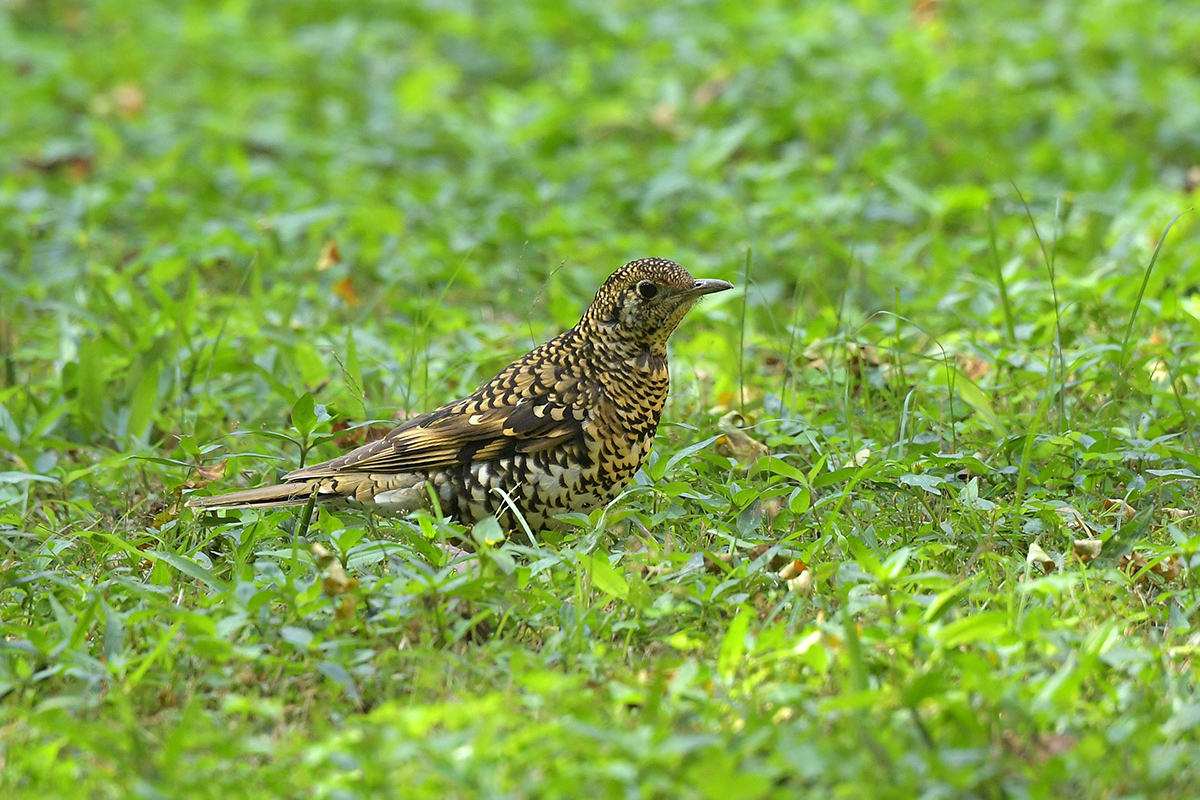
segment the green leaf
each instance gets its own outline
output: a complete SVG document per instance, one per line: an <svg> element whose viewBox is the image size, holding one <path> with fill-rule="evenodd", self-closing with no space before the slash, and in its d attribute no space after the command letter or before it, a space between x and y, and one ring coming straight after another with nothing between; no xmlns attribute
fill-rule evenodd
<svg viewBox="0 0 1200 800"><path fill-rule="evenodd" d="M178 445L181 450L187 455L193 459L199 459L200 453L195 439L193 436L185 434L179 438Z"/></svg>
<svg viewBox="0 0 1200 800"><path fill-rule="evenodd" d="M19 484L29 482L59 483L54 477L29 473L13 471L0 472L0 485L7 484Z"/></svg>
<svg viewBox="0 0 1200 800"><path fill-rule="evenodd" d="M728 680L732 678L741 665L746 649L745 641L749 626L751 612L743 608L731 623L721 643L718 658L718 672Z"/></svg>
<svg viewBox="0 0 1200 800"><path fill-rule="evenodd" d="M779 457L771 455L758 460L755 466L768 472L797 482L803 484L807 484L807 476L800 470L788 464Z"/></svg>
<svg viewBox="0 0 1200 800"><path fill-rule="evenodd" d="M145 442L157 407L159 394L159 381L162 369L161 362L155 362L146 368L132 394L127 427L127 436L137 442Z"/></svg>
<svg viewBox="0 0 1200 800"><path fill-rule="evenodd" d="M77 406L86 432L90 435L99 431L104 417L103 410L107 377L103 371L105 352L102 342L93 336L86 336L79 344L77 368L75 372L77 397Z"/></svg>
<svg viewBox="0 0 1200 800"><path fill-rule="evenodd" d="M935 634L935 638L946 648L982 641L993 642L1009 630L1010 614L1000 611L992 611L972 614L948 624Z"/></svg>
<svg viewBox="0 0 1200 800"><path fill-rule="evenodd" d="M592 581L594 587L617 599L622 600L627 598L629 591L628 581L611 565L608 555L602 551L596 551L593 555L577 554L578 558L587 570Z"/></svg>
<svg viewBox="0 0 1200 800"><path fill-rule="evenodd" d="M359 402L362 417L367 417L367 412L362 379L361 368L355 337L352 328L347 327L346 336L346 348L344 368L351 392Z"/></svg>
<svg viewBox="0 0 1200 800"><path fill-rule="evenodd" d="M305 392L296 400L291 409L291 424L300 434L302 438L307 438L315 429L318 423L314 398L311 392Z"/></svg>
<svg viewBox="0 0 1200 800"><path fill-rule="evenodd" d="M926 473L917 474L907 473L898 477L901 484L917 487L937 496L941 496L941 492L937 487L945 483L945 479L938 476Z"/></svg>
<svg viewBox="0 0 1200 800"><path fill-rule="evenodd" d="M1007 429L995 412L985 392L961 372L957 372L954 386L962 400L970 405L988 425L992 430L997 431L1001 436L1007 435Z"/></svg>
<svg viewBox="0 0 1200 800"><path fill-rule="evenodd" d="M494 547L505 540L505 534L496 517L488 516L475 523L471 529L471 536L481 547Z"/></svg>
<svg viewBox="0 0 1200 800"><path fill-rule="evenodd" d="M689 457L713 444L721 435L717 435L696 443L684 448L671 457L660 469L655 469L654 473L651 477L656 481L666 475L674 466L684 459ZM655 468L659 465L655 463Z"/></svg>
<svg viewBox="0 0 1200 800"><path fill-rule="evenodd" d="M357 701L359 697L359 693L356 683L351 675L342 664L324 659L316 665L317 671L329 678L339 685L350 699Z"/></svg>
<svg viewBox="0 0 1200 800"><path fill-rule="evenodd" d="M200 581L215 591L221 592L226 591L228 587L218 579L208 570L189 558L168 552L151 550L144 553L148 556L164 562L181 572Z"/></svg>

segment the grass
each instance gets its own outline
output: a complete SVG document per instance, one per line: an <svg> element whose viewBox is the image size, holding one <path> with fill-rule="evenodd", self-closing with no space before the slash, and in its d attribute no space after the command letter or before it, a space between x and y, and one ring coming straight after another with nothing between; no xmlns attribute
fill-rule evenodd
<svg viewBox="0 0 1200 800"><path fill-rule="evenodd" d="M1107 0L990 3L628 4L141 3L10 1L0 6L0 679L0 789L6 797L362 797L403 792L412 797L1184 797L1200 792L1197 552L1200 240L1193 193L1200 180L1200 14L1191 5ZM620 262L659 254L740 286L694 310L672 342L673 392L651 461L618 502L533 545L475 530L480 556L466 573L447 567L435 544L450 525L430 514L399 522L318 510L304 526L295 510L204 520L179 507L183 490L231 488L342 451L376 427L461 395L520 353L574 322L600 280Z"/></svg>

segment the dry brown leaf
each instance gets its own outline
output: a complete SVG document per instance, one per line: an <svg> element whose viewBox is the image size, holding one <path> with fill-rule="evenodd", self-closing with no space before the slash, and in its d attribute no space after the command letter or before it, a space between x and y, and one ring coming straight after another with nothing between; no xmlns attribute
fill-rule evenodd
<svg viewBox="0 0 1200 800"><path fill-rule="evenodd" d="M333 440L340 449L349 449L384 438L394 427L387 425L376 425L360 426L351 430L349 422L343 419L339 419L332 424L332 433L342 434Z"/></svg>
<svg viewBox="0 0 1200 800"><path fill-rule="evenodd" d="M353 618L355 613L357 602L357 598L352 595L345 595L341 600L336 607L334 611L335 618L339 620L345 620Z"/></svg>
<svg viewBox="0 0 1200 800"><path fill-rule="evenodd" d="M849 342L845 344L847 355L847 360L852 367L859 367L862 363L871 366L880 366L883 362L879 354L878 348L872 345L860 345L854 342Z"/></svg>
<svg viewBox="0 0 1200 800"><path fill-rule="evenodd" d="M715 444L715 451L722 456L734 458L744 465L770 453L768 447L745 433L743 429L748 423L741 413L735 410L727 413L718 420L718 429L722 434Z"/></svg>
<svg viewBox="0 0 1200 800"><path fill-rule="evenodd" d="M325 594L331 597L341 595L356 588L358 584L357 579L349 577L339 561L333 560L328 567L328 573L323 582L322 587Z"/></svg>
<svg viewBox="0 0 1200 800"><path fill-rule="evenodd" d="M222 461L217 463L209 465L203 465L196 467L196 471L203 482L198 484L201 486L206 485L210 482L224 478L226 473L227 461Z"/></svg>
<svg viewBox="0 0 1200 800"><path fill-rule="evenodd" d="M1184 191L1189 194L1196 190L1200 185L1200 165L1193 165L1188 170L1185 177L1184 186Z"/></svg>
<svg viewBox="0 0 1200 800"><path fill-rule="evenodd" d="M1054 560L1036 541L1030 544L1027 556L1027 564L1031 565L1040 565L1046 572L1050 572L1054 571L1056 565Z"/></svg>
<svg viewBox="0 0 1200 800"><path fill-rule="evenodd" d="M76 184L81 183L89 177L91 170L91 159L73 159L68 166L68 175L71 181Z"/></svg>
<svg viewBox="0 0 1200 800"><path fill-rule="evenodd" d="M670 128L676 119L677 111L675 105L667 101L659 102L652 110L650 117L652 122L657 128L662 129Z"/></svg>
<svg viewBox="0 0 1200 800"><path fill-rule="evenodd" d="M1070 506L1062 506L1054 509L1055 513L1063 520L1066 527L1070 529L1082 531L1086 533L1090 533L1092 529L1077 510Z"/></svg>
<svg viewBox="0 0 1200 800"><path fill-rule="evenodd" d="M728 552L714 554L704 553L705 572L709 574L724 574L734 562L734 554Z"/></svg>
<svg viewBox="0 0 1200 800"><path fill-rule="evenodd" d="M1168 581L1171 582L1178 580L1182 574L1183 570L1182 564L1178 556L1171 556L1152 567L1153 572Z"/></svg>
<svg viewBox="0 0 1200 800"><path fill-rule="evenodd" d="M340 252L335 241L331 239L326 241L319 255L316 265L317 272L324 271L341 262Z"/></svg>
<svg viewBox="0 0 1200 800"><path fill-rule="evenodd" d="M691 98L693 105L700 109L705 108L711 104L729 84L729 78L724 75L718 75L704 82L693 91Z"/></svg>
<svg viewBox="0 0 1200 800"><path fill-rule="evenodd" d="M1177 521L1187 519L1194 516L1195 512L1191 510L1167 507L1162 509L1161 510L1163 515L1173 521Z"/></svg>
<svg viewBox="0 0 1200 800"><path fill-rule="evenodd" d="M1138 573L1146 566L1146 559L1138 553L1134 552L1123 556L1119 560L1118 565L1119 569L1131 575Z"/></svg>
<svg viewBox="0 0 1200 800"><path fill-rule="evenodd" d="M913 4L912 12L914 20L918 26L923 26L932 22L938 17L940 8L944 0L916 0Z"/></svg>
<svg viewBox="0 0 1200 800"><path fill-rule="evenodd" d="M112 94L116 107L122 116L129 118L140 116L144 110L146 101L144 91L135 84L118 84L113 90Z"/></svg>
<svg viewBox="0 0 1200 800"><path fill-rule="evenodd" d="M348 276L334 283L332 288L335 294L344 302L349 306L354 307L358 306L360 302L355 290L352 278Z"/></svg>
<svg viewBox="0 0 1200 800"><path fill-rule="evenodd" d="M214 464L195 467L194 475L188 478L184 485L184 488L191 489L204 487L217 480L224 478L226 474L227 461L222 461Z"/></svg>
<svg viewBox="0 0 1200 800"><path fill-rule="evenodd" d="M1022 741L1014 731L1004 731L1001 736L1001 740L1005 748L1014 755L1036 765L1043 764L1051 758L1069 752L1078 742L1078 738L1070 734L1050 734L1034 735L1032 741L1028 742Z"/></svg>
<svg viewBox="0 0 1200 800"><path fill-rule="evenodd" d="M1073 553L1085 564L1090 562L1099 556L1103 547L1103 541L1099 539L1078 539L1073 542Z"/></svg>
<svg viewBox="0 0 1200 800"><path fill-rule="evenodd" d="M1154 574L1168 582L1174 582L1182 575L1183 567L1181 562L1177 556L1170 556L1151 566L1147 572L1143 572L1148 564L1146 557L1139 553L1133 552L1119 559L1118 567L1131 576L1135 576L1136 581L1140 586L1149 583L1149 574Z"/></svg>
<svg viewBox="0 0 1200 800"><path fill-rule="evenodd" d="M330 550L320 543L314 543L311 547L311 551L314 561L318 568L323 570L329 566L335 559Z"/></svg>
<svg viewBox="0 0 1200 800"><path fill-rule="evenodd" d="M977 356L970 354L960 354L958 357L959 368L972 382L976 382L988 374L991 368L991 364L987 361Z"/></svg>
<svg viewBox="0 0 1200 800"><path fill-rule="evenodd" d="M1110 498L1103 500L1103 505L1106 510L1116 510L1123 518L1127 522L1131 521L1136 515L1136 509L1121 499L1114 499Z"/></svg>

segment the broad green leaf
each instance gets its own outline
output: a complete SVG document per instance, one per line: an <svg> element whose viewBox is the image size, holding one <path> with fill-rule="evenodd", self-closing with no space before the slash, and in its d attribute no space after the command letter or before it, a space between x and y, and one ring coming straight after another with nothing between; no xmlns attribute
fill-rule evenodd
<svg viewBox="0 0 1200 800"><path fill-rule="evenodd" d="M597 551L592 555L578 554L578 558L588 571L594 586L612 597L622 600L627 599L629 588L626 579L611 565L608 555L602 551Z"/></svg>
<svg viewBox="0 0 1200 800"><path fill-rule="evenodd" d="M147 366L131 396L127 431L127 435L136 442L145 442L157 408L160 376L162 368L161 362L155 362Z"/></svg>
<svg viewBox="0 0 1200 800"><path fill-rule="evenodd" d="M746 651L746 645L745 641L749 626L751 612L743 608L739 610L738 614L730 624L721 642L718 658L718 671L726 680L731 679L741 666L743 657Z"/></svg>
<svg viewBox="0 0 1200 800"><path fill-rule="evenodd" d="M214 591L225 591L228 587L218 579L208 570L201 566L192 559L165 551L151 551L145 551L147 556L163 561L182 573L200 581Z"/></svg>
<svg viewBox="0 0 1200 800"><path fill-rule="evenodd" d="M972 614L948 624L935 634L935 638L945 647L952 647L982 641L995 642L1000 636L1009 631L1010 614L999 611L991 611Z"/></svg>
<svg viewBox="0 0 1200 800"><path fill-rule="evenodd" d="M307 437L312 433L318 423L316 414L314 397L311 392L305 392L294 403L291 410L291 424L300 434L302 438Z"/></svg>
<svg viewBox="0 0 1200 800"><path fill-rule="evenodd" d="M987 423L992 429L1002 436L1007 435L1007 428L993 409L986 393L982 390L962 372L957 372L955 377L954 386L962 400L968 403Z"/></svg>

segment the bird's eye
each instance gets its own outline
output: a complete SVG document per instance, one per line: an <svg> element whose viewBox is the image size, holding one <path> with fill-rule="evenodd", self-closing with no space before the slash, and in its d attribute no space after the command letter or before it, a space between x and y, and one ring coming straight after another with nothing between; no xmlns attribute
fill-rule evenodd
<svg viewBox="0 0 1200 800"><path fill-rule="evenodd" d="M637 290L640 296L644 299L652 299L657 295L659 290L657 285L652 282L644 279L637 284Z"/></svg>

